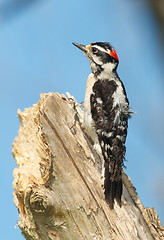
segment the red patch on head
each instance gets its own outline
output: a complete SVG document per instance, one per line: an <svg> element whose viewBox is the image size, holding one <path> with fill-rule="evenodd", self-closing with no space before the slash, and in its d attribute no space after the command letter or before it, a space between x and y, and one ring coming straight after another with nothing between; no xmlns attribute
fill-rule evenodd
<svg viewBox="0 0 164 240"><path fill-rule="evenodd" d="M116 49L111 49L113 50L110 50L107 52L111 55L110 56L114 57L118 62L119 60L118 55L117 54L115 50Z"/></svg>

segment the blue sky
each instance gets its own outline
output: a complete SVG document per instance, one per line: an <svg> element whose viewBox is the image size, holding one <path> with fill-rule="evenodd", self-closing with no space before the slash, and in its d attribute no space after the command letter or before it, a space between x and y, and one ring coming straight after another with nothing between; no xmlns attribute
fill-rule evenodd
<svg viewBox="0 0 164 240"><path fill-rule="evenodd" d="M84 97L86 80L90 72L89 62L72 44L72 42L87 44L97 41L109 41L116 49L120 60L118 71L120 77L124 83L126 88L131 107L136 113L130 121L127 142L127 166L126 173L130 176L144 206L155 207L164 224L164 189L163 185L164 179L163 173L164 169L164 128L163 124L164 120L164 84L163 80L164 70L164 57L161 50L161 33L157 22L149 6L144 1L116 0L105 0L61 1L46 0L38 2L12 16L7 20L2 14L0 25L0 68L1 90L0 98L1 116L0 120L1 132L1 179L3 196L0 198L2 222L1 236L5 239L23 239L19 229L14 227L18 219L18 212L13 202L12 187L13 178L12 173L16 165L11 153L13 140L17 135L19 127L19 121L17 117L17 108L23 109L31 106L40 100L39 93L52 92L64 93L68 91L76 98L79 103L83 101Z"/></svg>

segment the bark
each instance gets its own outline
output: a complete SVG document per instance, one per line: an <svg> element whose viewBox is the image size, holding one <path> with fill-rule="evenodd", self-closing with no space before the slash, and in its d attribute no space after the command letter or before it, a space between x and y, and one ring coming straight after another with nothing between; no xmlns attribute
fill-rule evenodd
<svg viewBox="0 0 164 240"><path fill-rule="evenodd" d="M154 208L144 208L133 186L129 177L123 172L123 180L124 184L122 202L123 204L121 208L115 203L114 210L110 210L104 199L101 176L101 161L99 157L93 149L92 145L82 129L79 119L81 120L83 113L74 99L67 93L68 98L57 93L50 93L46 94L41 94L41 100L30 108L23 111L18 110L18 114L20 121L20 129L13 145L13 152L18 168L14 169L14 202L19 212L20 221L17 223L21 229L23 234L26 239L55 240L77 240L86 239L90 240L131 239L164 239L164 232L157 214ZM74 119L78 120L74 123Z"/></svg>

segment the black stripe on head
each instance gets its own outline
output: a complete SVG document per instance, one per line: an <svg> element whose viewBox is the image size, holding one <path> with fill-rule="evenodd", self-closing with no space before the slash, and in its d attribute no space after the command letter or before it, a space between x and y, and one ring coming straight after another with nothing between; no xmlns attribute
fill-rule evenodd
<svg viewBox="0 0 164 240"><path fill-rule="evenodd" d="M106 50L112 50L113 47L107 42L94 42L96 43L91 43L91 46L93 46L95 45L96 48L96 45L101 47L105 49Z"/></svg>
<svg viewBox="0 0 164 240"><path fill-rule="evenodd" d="M89 44L91 45L93 54L99 57L101 60L103 64L110 62L113 63L118 63L117 59L116 59L113 57L108 53L105 51L112 51L113 48L109 43L105 42L97 42ZM95 47L99 47L102 48L102 51L99 49Z"/></svg>

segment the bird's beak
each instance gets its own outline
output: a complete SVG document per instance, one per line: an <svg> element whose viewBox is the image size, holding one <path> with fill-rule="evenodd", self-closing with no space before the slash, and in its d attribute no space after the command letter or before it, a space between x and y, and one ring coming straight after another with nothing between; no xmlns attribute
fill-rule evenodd
<svg viewBox="0 0 164 240"><path fill-rule="evenodd" d="M85 45L80 44L76 43L73 43L73 45L74 45L84 52L85 53L87 53L87 49Z"/></svg>

